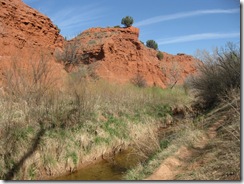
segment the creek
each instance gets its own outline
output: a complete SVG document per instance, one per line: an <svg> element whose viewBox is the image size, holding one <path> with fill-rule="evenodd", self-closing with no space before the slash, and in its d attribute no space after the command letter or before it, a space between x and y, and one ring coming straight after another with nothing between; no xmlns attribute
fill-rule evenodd
<svg viewBox="0 0 244 184"><path fill-rule="evenodd" d="M67 175L62 176L52 179L55 180L89 180L93 181L98 180L123 180L123 177L128 169L131 169L137 165L137 164L145 162L146 158L138 153L135 148L131 146L126 149L119 152L113 156L111 156L105 159L101 159L101 160L86 166L74 172ZM158 137L160 141L167 139L171 136L174 131L174 127L176 127L176 123L173 127L172 125L162 128L159 128L158 133ZM152 152L147 154L147 156L149 156L154 153Z"/></svg>
<svg viewBox="0 0 244 184"><path fill-rule="evenodd" d="M127 170L132 168L136 166L136 164L145 160L142 156L140 156L136 153L132 147L129 147L129 148L118 153L115 156L107 158L108 159L103 159L95 163L86 166L68 175L63 176L55 178L54 180L107 180L123 180L123 176Z"/></svg>

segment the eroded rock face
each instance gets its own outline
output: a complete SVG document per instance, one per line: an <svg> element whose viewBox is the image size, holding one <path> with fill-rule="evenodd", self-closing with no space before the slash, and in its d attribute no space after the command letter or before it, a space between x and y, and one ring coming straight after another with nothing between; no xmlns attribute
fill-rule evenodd
<svg viewBox="0 0 244 184"><path fill-rule="evenodd" d="M97 63L96 73L101 77L107 80L120 83L125 83L130 81L135 75L140 74L146 81L149 86L158 86L164 88L174 82L175 78L177 77L177 83L182 83L189 74L196 72L196 60L191 56L183 54L176 55L176 56L165 53L163 53L163 60L158 60L157 55L158 51L148 48L138 40L139 34L139 29L134 27L127 28L92 28L85 31L69 42L79 44L79 49L78 53L88 57L80 62L82 62L86 64ZM175 70L177 69L177 75Z"/></svg>
<svg viewBox="0 0 244 184"><path fill-rule="evenodd" d="M55 49L63 46L64 39L59 33L58 28L53 24L49 18L35 10L31 8L25 4L20 0L0 0L0 66L0 81L2 79L7 66L12 60L16 60L20 62L26 63L26 60L30 60L39 56L48 54L50 56L47 62L55 68L55 73L60 76L62 72L62 66L54 62L53 51L54 53Z"/></svg>
<svg viewBox="0 0 244 184"><path fill-rule="evenodd" d="M57 27L53 24L49 18L26 5L20 0L0 0L0 54L0 84L6 72L6 65L9 65L10 61L14 59L24 63L23 66L28 65L26 61L35 59L42 55L48 55L47 63L55 69L54 73L56 78L61 78L66 75L65 68L68 72L72 71L72 67L64 66L55 62L55 53L60 50L64 50L64 45L76 44L78 47L77 55L83 56L77 64L81 63L89 65L96 63L95 71L98 76L106 80L118 83L127 83L138 74L144 78L148 86L158 86L163 88L175 82L177 77L177 84L182 83L188 75L196 72L196 63L199 63L193 57L181 53L175 56L163 52L163 60L158 60L157 55L158 51L148 48L138 39L139 35L139 29L134 27L122 28L92 28L85 31L72 40L64 42L64 38L60 35Z"/></svg>
<svg viewBox="0 0 244 184"><path fill-rule="evenodd" d="M57 47L62 47L63 41L63 36L59 35L59 31L57 27L52 23L50 19L37 11L31 8L26 5L20 0L0 0L1 9L0 14L0 42L1 48L0 55L10 55L14 52L12 51L22 49L27 51L42 47L47 48L53 50Z"/></svg>

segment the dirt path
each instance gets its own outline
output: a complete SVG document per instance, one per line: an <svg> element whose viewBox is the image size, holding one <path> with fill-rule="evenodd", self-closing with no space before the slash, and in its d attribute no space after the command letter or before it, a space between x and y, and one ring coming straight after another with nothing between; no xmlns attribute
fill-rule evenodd
<svg viewBox="0 0 244 184"><path fill-rule="evenodd" d="M190 164L186 161L190 158L194 157L194 153L193 149L183 146L181 146L175 154L169 157L163 161L159 167L152 175L145 179L148 180L174 180L177 174L179 174L184 171L184 167L185 168ZM217 136L217 130L221 127L223 123L226 118L226 116L222 116L222 118L215 123L210 127L206 133L206 136L202 137L202 139L198 141L194 144L194 148L197 149L203 149L206 147L210 140Z"/></svg>

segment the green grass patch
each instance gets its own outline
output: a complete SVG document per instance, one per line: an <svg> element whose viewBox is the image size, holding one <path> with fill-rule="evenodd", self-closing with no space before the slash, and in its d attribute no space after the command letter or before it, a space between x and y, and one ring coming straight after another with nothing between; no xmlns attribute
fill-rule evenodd
<svg viewBox="0 0 244 184"><path fill-rule="evenodd" d="M167 148L169 146L170 142L169 140L161 140L160 143L160 147L162 150Z"/></svg>
<svg viewBox="0 0 244 184"><path fill-rule="evenodd" d="M77 156L76 152L68 152L66 156L66 160L68 160L70 157L72 160L74 165L77 165L78 163L78 154Z"/></svg>
<svg viewBox="0 0 244 184"><path fill-rule="evenodd" d="M43 156L43 161L45 165L51 167L51 166L55 166L57 162L55 158L53 158L53 156L47 153Z"/></svg>
<svg viewBox="0 0 244 184"><path fill-rule="evenodd" d="M33 165L32 163L28 169L28 173L29 177L31 180L35 179L36 174L37 170L36 172L36 166L33 162Z"/></svg>
<svg viewBox="0 0 244 184"><path fill-rule="evenodd" d="M107 121L104 123L103 128L105 131L109 133L109 135L113 137L114 136L120 138L126 139L128 136L127 124L121 119L117 118L116 118L113 116L109 116Z"/></svg>
<svg viewBox="0 0 244 184"><path fill-rule="evenodd" d="M167 104L157 104L153 106L152 106L150 110L149 109L149 114L156 117L161 118L165 118L167 114L172 115L172 108Z"/></svg>
<svg viewBox="0 0 244 184"><path fill-rule="evenodd" d="M108 145L110 145L108 144L112 141L111 140L110 138L106 138L98 136L97 137L96 136L94 140L95 144L100 145L104 143Z"/></svg>
<svg viewBox="0 0 244 184"><path fill-rule="evenodd" d="M34 133L34 128L31 126L27 126L29 127L25 127L15 128L13 132L12 138L16 140L17 141L27 141L31 135L32 137Z"/></svg>

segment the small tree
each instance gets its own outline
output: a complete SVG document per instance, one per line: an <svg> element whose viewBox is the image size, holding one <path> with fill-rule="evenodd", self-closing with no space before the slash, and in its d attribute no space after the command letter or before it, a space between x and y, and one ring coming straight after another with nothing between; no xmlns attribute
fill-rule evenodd
<svg viewBox="0 0 244 184"><path fill-rule="evenodd" d="M127 27L133 26L132 25L134 22L133 18L131 16L127 16L125 17L121 20L121 24L125 25Z"/></svg>
<svg viewBox="0 0 244 184"><path fill-rule="evenodd" d="M179 74L181 74L183 70L182 69L178 64L176 61L171 61L170 65L169 66L165 66L162 68L161 69L163 73L166 77L168 80L168 84L170 87L170 89L173 89L176 84L177 84L180 79L181 75Z"/></svg>
<svg viewBox="0 0 244 184"><path fill-rule="evenodd" d="M57 31L58 29L58 33L62 32L61 31L61 29L56 25L55 24Z"/></svg>
<svg viewBox="0 0 244 184"><path fill-rule="evenodd" d="M150 48L153 48L154 50L158 50L158 44L153 40L149 40L146 42L146 46Z"/></svg>
<svg viewBox="0 0 244 184"><path fill-rule="evenodd" d="M174 89L173 88L177 83L180 79L180 75L182 72L182 68L180 68L180 67L176 61L173 61L171 67L169 69L169 78L171 85L170 89Z"/></svg>

